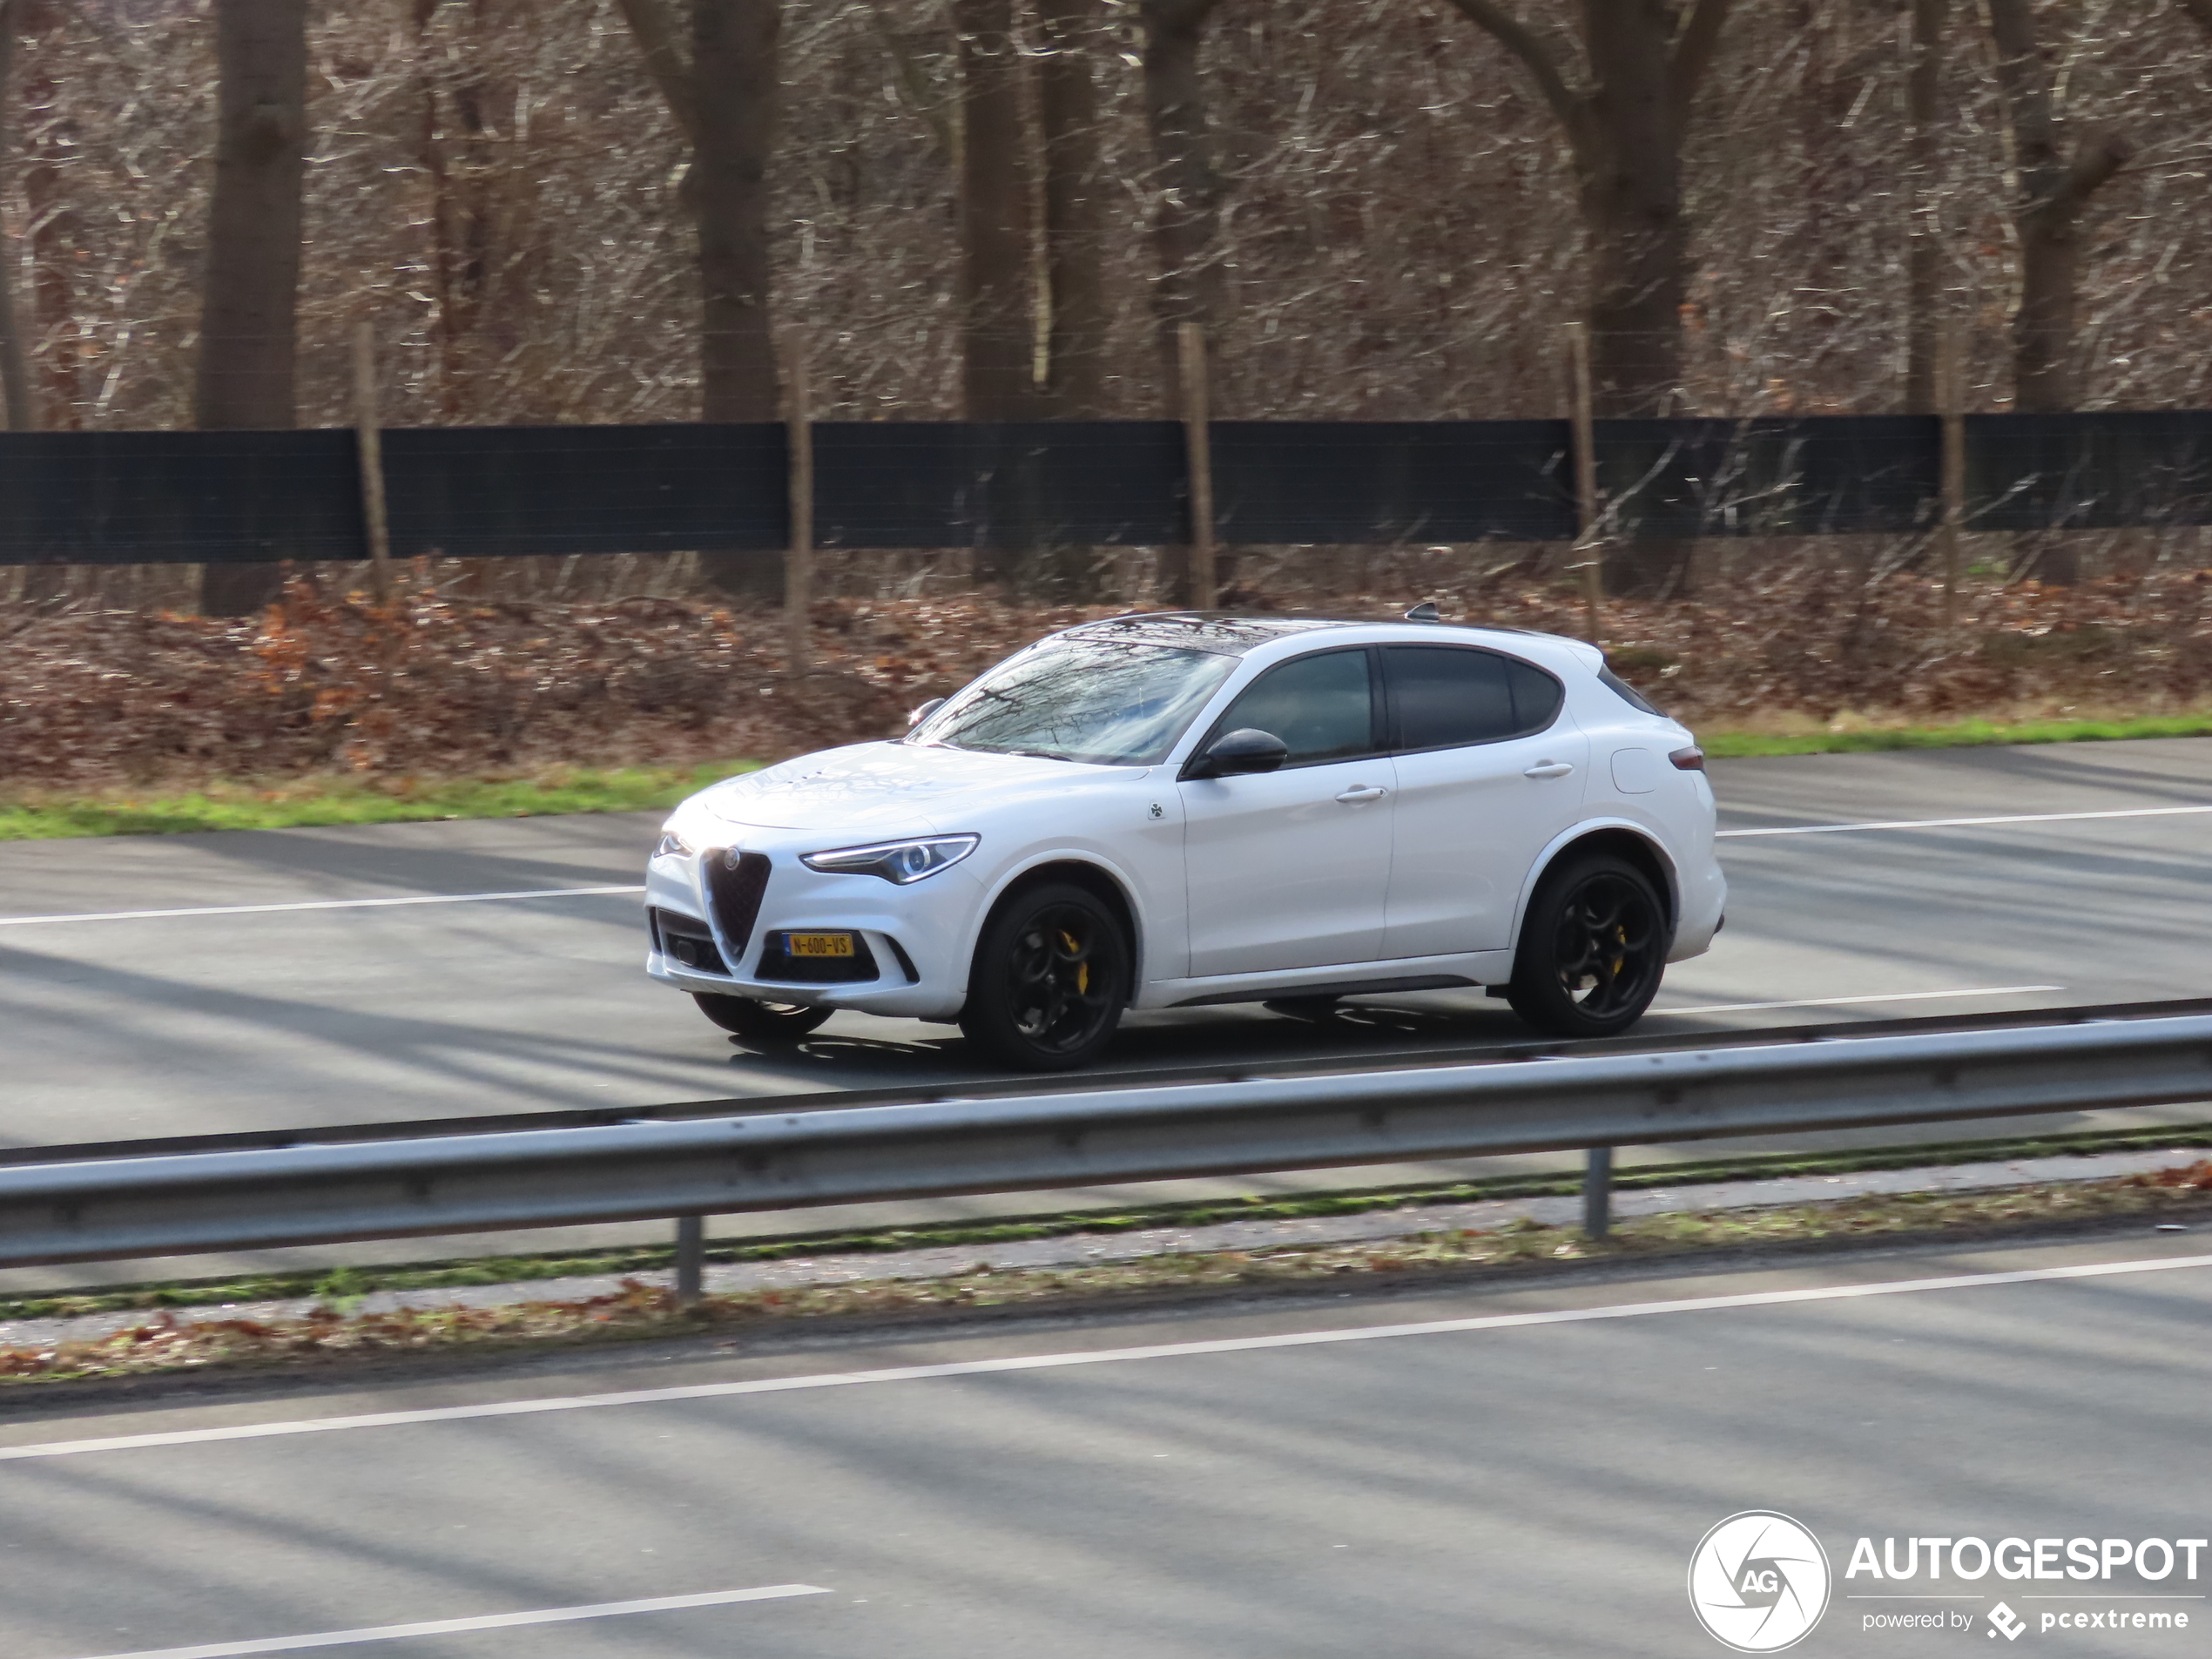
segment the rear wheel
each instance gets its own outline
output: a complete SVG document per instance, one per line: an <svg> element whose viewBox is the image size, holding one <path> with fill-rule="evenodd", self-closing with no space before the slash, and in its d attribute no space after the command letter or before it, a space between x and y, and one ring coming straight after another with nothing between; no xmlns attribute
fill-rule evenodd
<svg viewBox="0 0 2212 1659"><path fill-rule="evenodd" d="M1071 1069L1090 1062L1111 1038L1130 993L1131 951L1119 921L1099 899L1082 887L1055 882L1015 895L987 924L972 968L969 993L959 1022L966 1038L1010 1067L1034 1071Z"/></svg>
<svg viewBox="0 0 2212 1659"><path fill-rule="evenodd" d="M1647 875L1626 860L1607 855L1589 855L1575 859L1545 878L1525 919L1507 999L1521 1018L1544 1034L1572 1037L1608 1036L1626 1029L1644 1013L1660 986L1672 939L1663 904Z"/></svg>
<svg viewBox="0 0 2212 1659"><path fill-rule="evenodd" d="M765 1047L798 1042L826 1022L833 1010L799 1004L771 1002L740 996L694 993L695 1002L710 1021L751 1045Z"/></svg>

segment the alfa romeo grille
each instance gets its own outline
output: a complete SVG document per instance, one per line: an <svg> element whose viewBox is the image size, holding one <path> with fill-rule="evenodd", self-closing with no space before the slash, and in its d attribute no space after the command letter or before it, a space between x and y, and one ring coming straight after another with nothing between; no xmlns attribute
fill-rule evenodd
<svg viewBox="0 0 2212 1659"><path fill-rule="evenodd" d="M705 882L709 907L732 958L743 956L761 905L771 869L767 855L738 851L711 850L704 862Z"/></svg>

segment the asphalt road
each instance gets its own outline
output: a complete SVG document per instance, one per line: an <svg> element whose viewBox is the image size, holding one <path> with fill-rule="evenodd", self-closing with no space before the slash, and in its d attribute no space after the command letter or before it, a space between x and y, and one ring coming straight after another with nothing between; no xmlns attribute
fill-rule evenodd
<svg viewBox="0 0 2212 1659"><path fill-rule="evenodd" d="M2209 1558L2157 1579L1891 1581L1844 1573L1858 1538L2202 1540L2212 1528L2200 1457L2212 1272L2201 1235L2147 1235L2053 1246L1853 1255L1757 1271L1597 1279L967 1331L745 1353L688 1347L547 1362L461 1379L47 1410L0 1424L0 1648L13 1659L266 1652L279 1638L458 1620L465 1628L378 1649L426 1659L712 1655L1339 1659L1347 1655L1720 1655L1693 1621L1685 1578L1700 1537L1737 1511L1776 1509L1811 1528L1828 1558L1833 1595L1803 1654L1898 1653L1983 1641L2000 1596L2045 1653L2182 1656L2207 1650ZM2044 1632L2043 1616L2112 1609L2188 1613L2188 1630ZM1867 1629L1871 1615L1939 1609L1966 1627L1939 1635ZM613 1605L600 1616L516 1628L515 1615ZM709 1605L652 1605L749 1589L781 1595Z"/></svg>
<svg viewBox="0 0 2212 1659"><path fill-rule="evenodd" d="M840 1015L797 1052L769 1056L739 1049L678 995L645 980L635 894L474 898L634 884L658 818L630 815L14 844L0 847L0 1020L8 1051L0 1143L30 1144L941 1082L978 1075L949 1028ZM2203 924L2212 896L2212 739L2177 740L1715 763L1732 893L1728 927L1710 954L1673 968L1648 1030L1691 1030L2212 994ZM1405 1049L1524 1035L1504 1005L1470 992L1368 1001L1319 1027L1248 1008L1181 1010L1133 1016L1106 1070ZM1017 1195L933 1209L945 1214L1038 1208ZM1433 1178L1447 1170L1370 1171L1378 1183ZM357 1248L381 1260L423 1253L405 1244ZM819 1217L824 1225L882 1221L873 1211ZM0 1286L70 1281L44 1273L0 1278ZM1325 1172L1259 1185L1342 1184ZM1223 1184L1183 1184L1150 1196L1189 1196Z"/></svg>

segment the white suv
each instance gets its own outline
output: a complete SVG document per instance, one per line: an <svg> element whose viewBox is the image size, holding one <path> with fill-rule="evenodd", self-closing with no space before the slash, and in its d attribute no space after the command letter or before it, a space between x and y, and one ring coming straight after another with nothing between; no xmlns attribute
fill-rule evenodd
<svg viewBox="0 0 2212 1659"><path fill-rule="evenodd" d="M1123 1010L1263 1001L1312 1007L1345 996L1480 985L1502 990L1524 1020L1551 1034L1599 1036L1623 1030L1647 1008L1669 961L1703 953L1721 925L1726 886L1713 853L1714 802L1693 738L1610 674L1596 648L1565 637L1438 623L1425 605L1400 624L1192 612L1130 617L1084 624L1039 640L942 703L924 705L905 738L824 751L712 786L677 808L648 867L649 974L695 996L709 1019L755 1044L799 1038L839 1008L958 1023L969 1039L1015 1067L1051 1070L1085 1064L1108 1042Z"/></svg>

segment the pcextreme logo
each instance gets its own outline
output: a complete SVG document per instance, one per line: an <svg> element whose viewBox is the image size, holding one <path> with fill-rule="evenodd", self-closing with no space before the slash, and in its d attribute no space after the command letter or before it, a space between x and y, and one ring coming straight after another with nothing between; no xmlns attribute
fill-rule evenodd
<svg viewBox="0 0 2212 1659"><path fill-rule="evenodd" d="M1710 1529L1693 1552L1689 1577L1689 1596L1698 1621L1713 1637L1735 1651L1762 1654L1779 1651L1797 1643L1817 1626L1830 1600L1831 1570L1823 1548L1811 1531L1789 1516L1756 1509L1730 1516Z"/></svg>

